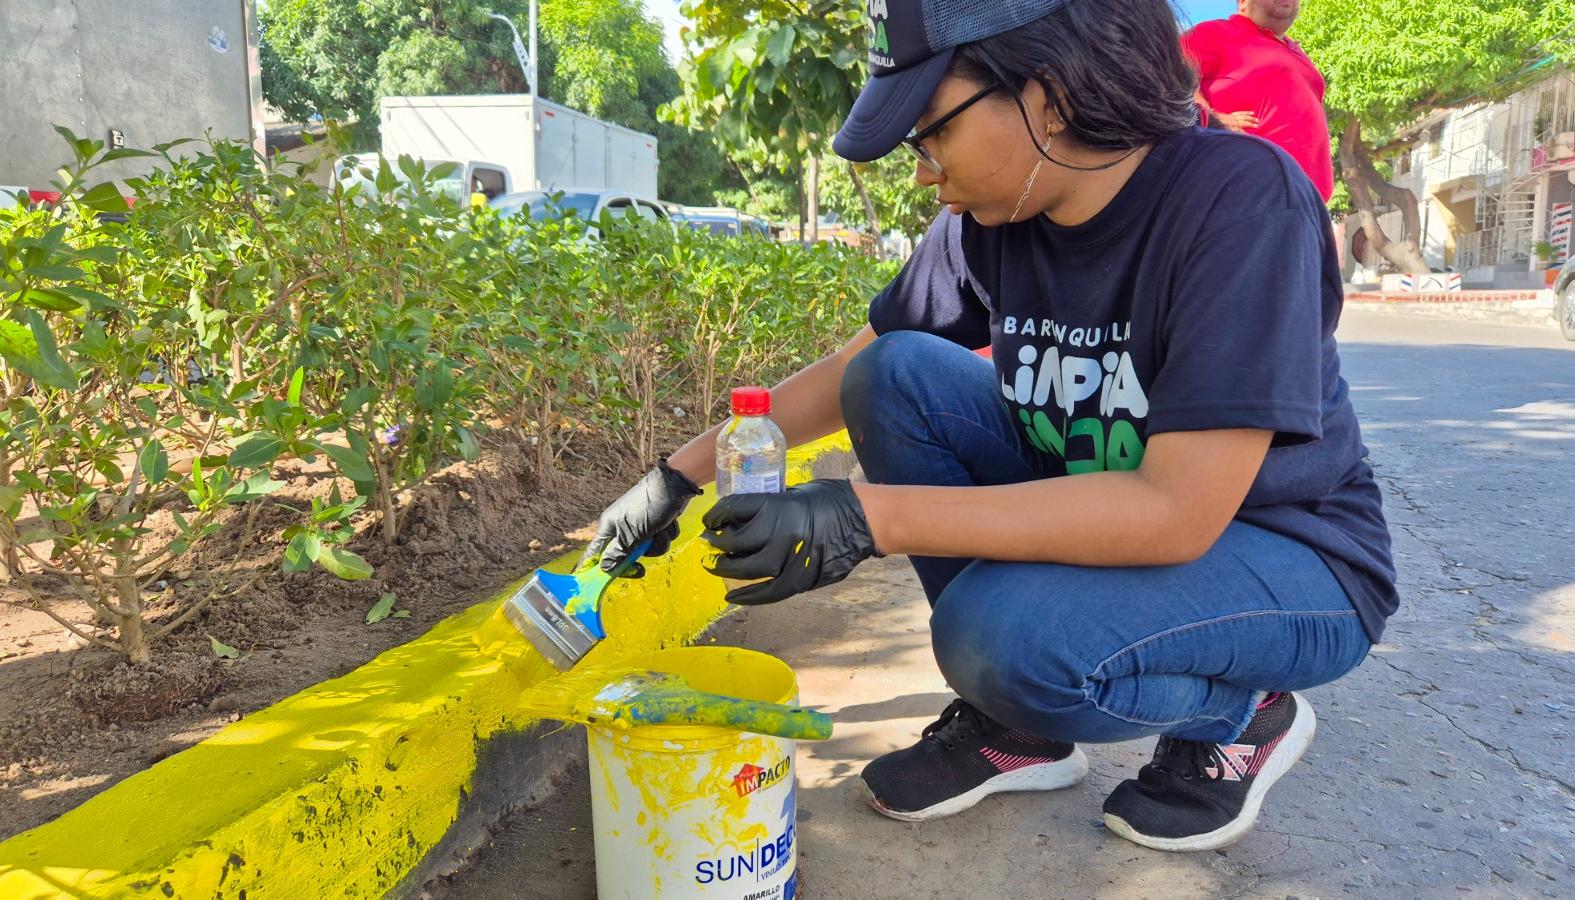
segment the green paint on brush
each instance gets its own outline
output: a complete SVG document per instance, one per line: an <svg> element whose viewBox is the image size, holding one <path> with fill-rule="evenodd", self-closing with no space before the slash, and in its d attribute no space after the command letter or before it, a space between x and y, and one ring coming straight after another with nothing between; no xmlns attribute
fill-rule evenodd
<svg viewBox="0 0 1575 900"><path fill-rule="evenodd" d="M530 714L558 720L623 729L662 725L707 726L797 740L825 740L833 734L830 716L804 708L696 691L679 675L631 668L596 667L574 670L522 694L521 703Z"/></svg>

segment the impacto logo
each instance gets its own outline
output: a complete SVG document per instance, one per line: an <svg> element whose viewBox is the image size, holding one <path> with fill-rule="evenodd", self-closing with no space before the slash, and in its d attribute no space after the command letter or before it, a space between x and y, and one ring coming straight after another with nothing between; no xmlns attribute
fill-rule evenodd
<svg viewBox="0 0 1575 900"><path fill-rule="evenodd" d="M740 797L745 796L776 783L788 774L791 763L790 759L785 758L773 766L765 768L750 764L744 764L732 779L732 786Z"/></svg>

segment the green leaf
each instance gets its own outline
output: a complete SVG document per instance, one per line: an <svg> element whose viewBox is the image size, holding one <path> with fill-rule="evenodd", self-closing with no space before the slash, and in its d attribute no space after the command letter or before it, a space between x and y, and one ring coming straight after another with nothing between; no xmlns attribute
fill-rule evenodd
<svg viewBox="0 0 1575 900"><path fill-rule="evenodd" d="M63 289L69 285L57 283L48 288L32 288L23 293L18 300L21 306L57 312L74 312L81 308L82 304L70 298Z"/></svg>
<svg viewBox="0 0 1575 900"><path fill-rule="evenodd" d="M80 249L75 252L78 257L102 264L112 265L119 260L121 251L115 247L102 245Z"/></svg>
<svg viewBox="0 0 1575 900"><path fill-rule="evenodd" d="M60 358L53 334L41 314L34 310L26 310L23 314L26 325L8 320L0 320L0 356L44 386L67 390L76 390L77 380L74 371Z"/></svg>
<svg viewBox="0 0 1575 900"><path fill-rule="evenodd" d="M225 493L225 498L232 502L244 502L265 496L276 491L285 486L283 482L272 479L268 471L264 470L255 473L245 480L230 487Z"/></svg>
<svg viewBox="0 0 1575 900"><path fill-rule="evenodd" d="M367 458L347 447L323 443L322 449L335 463L340 474L353 482L369 482L375 480L375 473Z"/></svg>
<svg viewBox="0 0 1575 900"><path fill-rule="evenodd" d="M298 367L292 375L287 393L287 404L292 407L299 407L301 403L301 397L304 384L304 367Z"/></svg>
<svg viewBox="0 0 1575 900"><path fill-rule="evenodd" d="M319 558L322 546L320 538L312 532L302 532L293 536L285 550L285 570L289 572L298 572L305 571Z"/></svg>
<svg viewBox="0 0 1575 900"><path fill-rule="evenodd" d="M366 624L374 624L387 618L394 614L393 608L397 599L395 593L390 592L382 595L378 601L366 612Z"/></svg>
<svg viewBox="0 0 1575 900"><path fill-rule="evenodd" d="M144 150L129 148L119 148L108 151L99 159L99 163L105 163L128 158L136 158L157 157L159 154Z"/></svg>
<svg viewBox="0 0 1575 900"><path fill-rule="evenodd" d="M373 569L365 560L355 553L336 546L324 547L317 561L324 569L342 579L354 581L365 580L371 577Z"/></svg>
<svg viewBox="0 0 1575 900"><path fill-rule="evenodd" d="M84 278L84 273L76 267L67 265L38 265L24 268L21 273L25 277L46 279L54 281L76 281Z"/></svg>
<svg viewBox="0 0 1575 900"><path fill-rule="evenodd" d="M376 388L370 385L364 385L350 390L341 402L339 411L343 416L350 417L359 412L377 397L378 392Z"/></svg>
<svg viewBox="0 0 1575 900"><path fill-rule="evenodd" d="M796 31L792 24L783 24L771 37L766 48L766 55L768 60L777 66L786 66L790 60Z"/></svg>
<svg viewBox="0 0 1575 900"><path fill-rule="evenodd" d="M99 212L112 213L123 213L129 211L130 207L114 182L105 182L90 189L79 198L79 202L86 206Z"/></svg>
<svg viewBox="0 0 1575 900"><path fill-rule="evenodd" d="M479 456L479 445L474 435L469 429L462 427L456 427L456 432L460 440L459 451L461 458L467 461L475 461Z"/></svg>
<svg viewBox="0 0 1575 900"><path fill-rule="evenodd" d="M139 461L143 476L151 484L157 484L163 481L168 473L169 465L169 460L166 452L159 441L155 438L150 438L149 442L145 444L139 456Z"/></svg>
<svg viewBox="0 0 1575 900"><path fill-rule="evenodd" d="M234 660L239 659L241 654L237 648L226 644L209 634L212 651L215 655L222 659Z"/></svg>
<svg viewBox="0 0 1575 900"><path fill-rule="evenodd" d="M93 468L98 472L111 484L118 484L125 479L124 473L112 460L100 458L92 461Z"/></svg>
<svg viewBox="0 0 1575 900"><path fill-rule="evenodd" d="M262 432L256 432L246 437L233 449L228 458L228 465L239 468L253 468L270 464L276 459L285 447L284 442L274 435Z"/></svg>
<svg viewBox="0 0 1575 900"><path fill-rule="evenodd" d="M194 142L196 138L184 138L176 140L153 145L152 149L160 153L165 153L171 149L185 144Z"/></svg>

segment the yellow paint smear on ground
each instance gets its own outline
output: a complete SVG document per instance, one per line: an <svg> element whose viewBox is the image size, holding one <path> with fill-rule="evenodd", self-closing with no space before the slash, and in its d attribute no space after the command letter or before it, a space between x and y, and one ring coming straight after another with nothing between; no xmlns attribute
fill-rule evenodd
<svg viewBox="0 0 1575 900"><path fill-rule="evenodd" d="M0 900L49 897L223 897L228 898L381 897L401 881L442 838L459 811L484 742L499 732L525 729L536 723L515 704L521 691L559 673L527 646L490 658L479 653L475 633L517 585L439 624L418 640L388 651L346 676L316 686L231 725L213 737L108 789L54 821L0 843ZM726 611L723 583L701 569L710 547L696 538L710 494L692 504L683 521L683 537L670 555L647 563L647 577L610 588L603 614L608 635L580 665L614 668L654 650L690 642ZM807 481L816 455L849 447L844 433L796 450L789 456L790 481Z"/></svg>

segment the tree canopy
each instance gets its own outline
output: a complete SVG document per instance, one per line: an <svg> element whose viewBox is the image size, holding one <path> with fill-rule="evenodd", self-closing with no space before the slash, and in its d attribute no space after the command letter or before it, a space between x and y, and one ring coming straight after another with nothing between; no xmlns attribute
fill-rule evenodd
<svg viewBox="0 0 1575 900"><path fill-rule="evenodd" d="M865 80L865 30L862 3L852 0L806 0L802 4L775 0L710 0L685 3L683 11L694 23L684 36L692 54L679 67L684 92L663 111L668 118L694 128L716 128L727 153L768 161L786 170L795 160L823 154Z"/></svg>
<svg viewBox="0 0 1575 900"><path fill-rule="evenodd" d="M1549 57L1569 59L1575 42L1575 5L1563 0L1346 0L1308 0L1292 32L1320 68L1329 82L1326 104L1339 145L1341 175L1375 249L1404 271L1427 271L1417 243L1420 232L1417 197L1388 183L1373 160L1373 148L1392 140L1400 129L1434 110L1498 98L1525 85L1539 63ZM1401 240L1392 242L1377 222L1378 203L1399 208L1405 225Z"/></svg>
<svg viewBox="0 0 1575 900"><path fill-rule="evenodd" d="M295 121L307 121L317 115L355 120L357 141L375 142L378 98L389 95L524 92L526 84L514 55L508 29L485 14L490 10L510 18L523 33L528 21L528 0L275 0L261 12L264 93L267 100ZM657 134L663 161L659 175L662 198L704 204L723 177L722 162L710 136L658 122L654 110L679 93L678 75L664 53L661 28L647 16L639 0L541 0L539 14L541 95L617 124Z"/></svg>
<svg viewBox="0 0 1575 900"><path fill-rule="evenodd" d="M1308 0L1292 34L1319 65L1330 84L1326 104L1337 118L1359 118L1367 135L1388 140L1396 130L1431 110L1493 95L1496 90L1514 86L1514 77L1545 56L1568 52L1553 39L1575 23L1575 6L1564 0L1385 0Z"/></svg>

